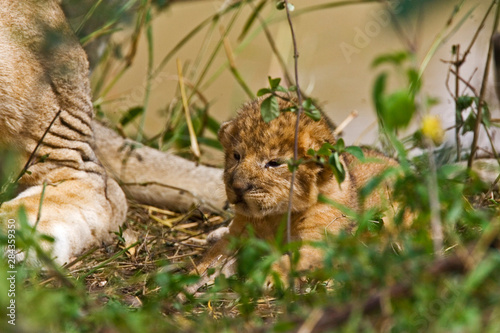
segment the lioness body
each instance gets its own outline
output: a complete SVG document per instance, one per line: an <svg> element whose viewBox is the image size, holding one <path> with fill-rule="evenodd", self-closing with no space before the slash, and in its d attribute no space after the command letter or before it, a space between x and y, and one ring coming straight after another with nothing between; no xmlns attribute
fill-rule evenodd
<svg viewBox="0 0 500 333"><path fill-rule="evenodd" d="M54 237L53 254L59 263L67 262L70 257L93 245L110 239L111 231L115 231L124 220L127 206L123 192L112 179L108 178L94 151L94 139L92 125L93 110L88 79L88 63L84 52L65 20L64 15L55 1L45 0L29 0L25 1L1 1L0 6L0 89L0 145L14 147L19 153L20 167L30 159L30 166L19 182L24 191L12 200L3 204L0 213L0 222L5 225L9 220L19 222L17 212L22 205L25 209L29 223L36 226L39 231ZM40 200L44 203L40 211Z"/></svg>
<svg viewBox="0 0 500 333"><path fill-rule="evenodd" d="M229 202L234 205L235 217L229 228L229 233L216 243L197 267L197 271L203 273L207 268L222 265L229 255L228 246L230 237L244 237L250 225L257 237L270 241L275 239L287 211L290 190L291 174L285 161L292 158L296 115L290 112L282 112L279 117L266 124L262 119L260 109L261 99L245 105L234 120L224 124L220 129L219 136L225 152L224 181ZM389 193L385 185L378 188L362 201L358 192L370 179L379 174L389 166L394 166L398 163L373 150L364 150L364 154L369 162L361 162L348 153L340 154L340 160L346 172L345 180L339 184L331 169L313 161L300 164L297 170L292 202L291 235L293 241L310 241L322 239L327 233L335 234L342 230L351 230L356 224L340 210L330 205L318 201L318 195L322 195L354 211L372 208L381 208L386 206ZM309 149L319 150L324 143L335 144L335 139L325 119L316 122L305 115L301 115L298 148L299 159L306 160L312 158L306 154ZM306 269L320 265L322 258L322 252L309 246L303 246L300 251L300 259L297 269ZM284 258L274 267L280 271L286 271L288 261ZM280 109L285 110L293 104L280 98ZM234 270L227 266L223 272L230 273Z"/></svg>
<svg viewBox="0 0 500 333"><path fill-rule="evenodd" d="M220 182L220 170L196 165L192 162L145 147L130 151L133 144L93 121L93 109L88 73L88 61L85 53L67 22L56 0L25 0L20 1L0 1L0 149L15 149L18 154L18 168L11 167L13 181L29 160L29 167L19 180L21 193L13 199L0 204L0 227L5 228L15 221L18 228L22 225L18 213L21 207L25 209L28 223L42 233L54 237L54 243L41 244L59 264L63 264L86 249L110 240L125 219L127 203L123 192L111 176L131 184L126 190L134 199L185 211L193 203L218 208L223 206L223 198L215 198L214 193ZM0 155L1 168L8 161ZM150 187L141 185L148 182L159 184ZM99 158L110 172L109 177Z"/></svg>

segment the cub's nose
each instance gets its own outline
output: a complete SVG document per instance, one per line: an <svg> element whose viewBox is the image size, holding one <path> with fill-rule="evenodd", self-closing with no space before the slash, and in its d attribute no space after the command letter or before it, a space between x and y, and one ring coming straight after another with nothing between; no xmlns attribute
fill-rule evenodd
<svg viewBox="0 0 500 333"><path fill-rule="evenodd" d="M244 194L252 189L253 187L252 185L240 179L233 179L231 186L234 192L237 197L238 201L242 201Z"/></svg>

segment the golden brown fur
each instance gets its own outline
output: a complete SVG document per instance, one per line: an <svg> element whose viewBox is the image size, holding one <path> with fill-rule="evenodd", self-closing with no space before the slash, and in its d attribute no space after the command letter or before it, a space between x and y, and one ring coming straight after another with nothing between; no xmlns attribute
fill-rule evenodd
<svg viewBox="0 0 500 333"><path fill-rule="evenodd" d="M31 165L19 182L24 191L15 198L2 204L0 212L0 225L5 227L9 220L15 220L19 227L18 209L25 206L29 224L36 224L44 183L46 187L40 218L37 225L37 230L55 238L52 248L47 244L42 244L47 250L52 249L52 254L59 263L63 263L86 248L110 239L112 233L124 220L127 206L123 192L113 180L107 176L94 151L94 140L92 124L93 113L88 76L88 64L85 53L67 23L61 10L54 0L28 0L24 1L0 1L0 146L13 147L19 152L19 166L25 165L37 145L41 142L31 161ZM55 118L53 125L48 127Z"/></svg>
<svg viewBox="0 0 500 333"><path fill-rule="evenodd" d="M66 20L56 0L0 1L0 151L5 148L16 150L19 154L17 174L38 145L27 173L19 181L22 192L12 200L0 204L0 227L5 228L10 221L15 220L19 228L18 210L24 206L30 225L37 223L37 230L54 238L54 244L42 244L60 264L64 263L88 248L109 240L125 219L127 205L124 194L118 185L106 172L101 160L111 175L127 183L153 182L173 186L183 190L174 190L161 186L128 186L127 191L134 199L180 210L187 209L194 203L216 209L224 205L223 197L214 195L220 184L221 170L200 166L172 155L144 147L129 152L130 143L94 121L86 55ZM45 189L40 218L36 223L44 185Z"/></svg>
<svg viewBox="0 0 500 333"><path fill-rule="evenodd" d="M204 273L208 267L222 266L229 255L227 248L230 237L243 237L247 231L248 226L252 227L257 237L267 240L274 240L286 213L289 197L291 174L285 161L292 158L296 115L290 112L282 112L279 117L267 124L260 117L260 99L244 105L234 120L223 124L219 132L219 138L224 148L225 160L224 181L229 202L234 205L235 217L229 228L229 232L211 248L197 268L197 272ZM294 186L291 232L292 240L299 241L320 240L327 233L337 233L341 230L353 228L356 224L339 210L330 205L318 202L318 195L322 194L338 203L356 211L369 208L385 207L388 196L387 190L384 186L373 192L364 202L362 208L358 192L370 179L391 165L398 165L395 161L375 151L365 150L364 155L372 161L363 163L347 153L341 155L341 161L346 171L346 179L339 185L331 170L317 163L311 162L301 164L296 173L296 180ZM317 150L326 142L335 143L335 139L324 118L317 122L302 114L300 121L299 150L299 158L308 159L307 152L310 148ZM299 270L318 266L321 262L321 251L308 246L303 246L300 251ZM284 257L275 267L279 271L287 271L287 261ZM286 109L290 103L280 99L280 109ZM227 264L222 272L229 274L235 271ZM192 291L207 281L206 277L189 291Z"/></svg>

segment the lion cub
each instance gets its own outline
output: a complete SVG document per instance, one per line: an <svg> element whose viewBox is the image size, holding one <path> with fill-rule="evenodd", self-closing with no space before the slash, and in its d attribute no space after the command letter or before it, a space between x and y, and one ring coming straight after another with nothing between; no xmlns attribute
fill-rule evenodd
<svg viewBox="0 0 500 333"><path fill-rule="evenodd" d="M275 119L266 124L262 119L260 109L262 99L258 99L243 106L234 120L225 123L220 127L219 135L225 154L224 183L229 202L234 205L235 215L228 232L210 249L195 270L199 273L204 273L209 267L220 267L224 274L234 274L234 260L228 252L229 238L234 237L244 237L249 225L253 228L255 235L260 238L271 241L276 237L287 210L291 180L291 175L286 162L293 157L293 152L296 116L293 112L283 112ZM346 152L339 157L346 172L346 178L340 185L329 168L314 162L303 163L297 169L292 201L293 205L291 227L292 241L309 241L322 239L326 233L337 233L341 230L354 228L356 224L338 209L318 201L318 195L321 194L355 211L382 206L389 196L387 189L379 189L372 192L371 196L364 200L364 207L361 207L358 191L373 177L389 166L397 165L397 162L371 150L364 150L365 157L372 161L363 163ZM298 157L305 160L312 158L306 154L309 149L319 150L325 142L335 144L335 139L330 128L325 120L315 121L302 113L300 120L300 134L298 144ZM300 258L297 269L302 270L321 265L322 251L306 245L300 249ZM283 274L287 271L288 258L284 258L273 267ZM279 98L280 109L285 110L293 105L290 101ZM207 276L191 289L192 291L208 281Z"/></svg>

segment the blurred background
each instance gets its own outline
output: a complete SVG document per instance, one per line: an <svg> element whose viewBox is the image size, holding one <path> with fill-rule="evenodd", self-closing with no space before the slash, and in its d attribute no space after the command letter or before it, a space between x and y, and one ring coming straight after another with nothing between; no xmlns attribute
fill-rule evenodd
<svg viewBox="0 0 500 333"><path fill-rule="evenodd" d="M221 166L221 155L215 137L218 124L231 118L239 107L261 88L268 86L267 77L282 77L282 86L288 86L287 74L293 78L293 46L285 11L276 9L276 1L119 1L66 1L62 4L88 52L92 65L92 80L95 104L100 117L106 118L123 133L147 144L164 150L173 149L185 156L190 156L189 141L180 99L177 60L181 63L192 117L203 152L203 161ZM335 124L340 124L355 110L359 115L344 129L343 136L347 144L377 144L378 138L376 114L372 99L373 82L382 69L372 67L373 62L379 55L410 51L409 65L423 72L422 96L437 99L437 105L430 103L421 112L438 114L445 128L453 126L455 119L455 101L447 86L454 89L455 77L450 77L448 60L453 60L452 45L459 45L463 53L475 35L490 5L490 1L348 1L294 0L292 14L299 52L299 82L303 91L314 99ZM479 87L483 74L493 17L489 14L460 74L473 85ZM419 117L414 117L407 134L419 127ZM493 105L496 101L492 84L488 97ZM404 84L397 79L389 85L395 87ZM462 81L460 91L465 92L466 86ZM447 137L451 140L454 134L451 130Z"/></svg>

